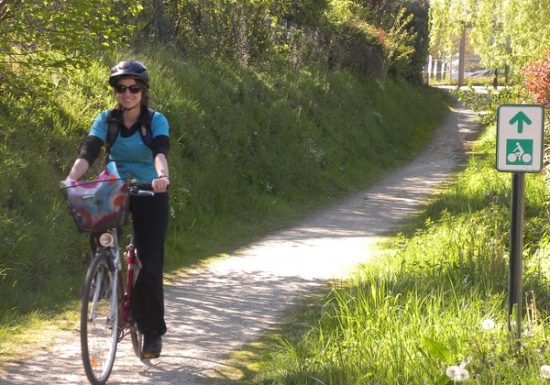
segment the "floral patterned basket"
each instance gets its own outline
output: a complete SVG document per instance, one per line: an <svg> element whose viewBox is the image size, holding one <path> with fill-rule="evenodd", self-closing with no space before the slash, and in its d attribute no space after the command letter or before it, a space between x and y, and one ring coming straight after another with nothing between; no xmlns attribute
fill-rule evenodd
<svg viewBox="0 0 550 385"><path fill-rule="evenodd" d="M108 165L103 172L95 177L93 181L64 181L60 190L63 195L72 215L79 232L100 232L109 228L121 226L127 222L129 209L129 197L128 186L119 176L115 166Z"/></svg>

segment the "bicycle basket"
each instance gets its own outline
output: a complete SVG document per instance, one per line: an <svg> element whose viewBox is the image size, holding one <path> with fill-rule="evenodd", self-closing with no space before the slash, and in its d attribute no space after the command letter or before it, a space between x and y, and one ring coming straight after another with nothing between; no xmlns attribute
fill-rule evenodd
<svg viewBox="0 0 550 385"><path fill-rule="evenodd" d="M61 188L61 191L72 215L79 232L100 232L109 228L121 226L127 222L129 209L129 199L128 186L120 177L105 170L91 182L72 181L70 185Z"/></svg>

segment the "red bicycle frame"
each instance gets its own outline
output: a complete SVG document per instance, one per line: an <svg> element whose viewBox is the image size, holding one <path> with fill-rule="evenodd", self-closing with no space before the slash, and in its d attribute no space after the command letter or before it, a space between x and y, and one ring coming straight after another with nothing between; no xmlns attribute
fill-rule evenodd
<svg viewBox="0 0 550 385"><path fill-rule="evenodd" d="M124 256L127 264L126 287L125 289L123 283L124 282L122 269L118 269L118 279L120 283L118 286L119 292L119 298L121 299L120 318L121 322L120 329L122 330L133 323L133 319L131 317L131 309L130 309L134 283L140 268L139 261L136 254L136 249L132 242L127 247Z"/></svg>

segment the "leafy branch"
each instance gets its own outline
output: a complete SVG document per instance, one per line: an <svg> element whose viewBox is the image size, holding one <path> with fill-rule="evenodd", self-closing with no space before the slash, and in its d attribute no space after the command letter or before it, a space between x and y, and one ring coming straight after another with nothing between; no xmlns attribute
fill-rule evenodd
<svg viewBox="0 0 550 385"><path fill-rule="evenodd" d="M102 49L111 49L115 46L125 43L134 30L134 23L127 22L141 11L141 5L129 1L105 0L74 0L70 2L27 0L0 0L0 62L22 66L26 68L35 68L39 66L58 66L82 64ZM128 15L124 17L112 15Z"/></svg>

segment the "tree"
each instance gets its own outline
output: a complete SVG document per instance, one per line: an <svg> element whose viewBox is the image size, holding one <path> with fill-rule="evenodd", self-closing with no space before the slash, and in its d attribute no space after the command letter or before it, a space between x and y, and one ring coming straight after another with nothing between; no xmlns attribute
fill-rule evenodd
<svg viewBox="0 0 550 385"><path fill-rule="evenodd" d="M509 45L510 55L518 70L522 68L532 60L539 60L544 58L550 45L550 25L547 20L550 15L550 2L546 0L532 0L524 1L514 0L516 1L505 2L506 6L503 10L502 22L504 38Z"/></svg>
<svg viewBox="0 0 550 385"><path fill-rule="evenodd" d="M414 15L408 28L409 35L412 39L412 46L414 50L408 58L408 64L402 75L410 82L419 84L424 81L423 76L424 67L427 63L429 44L429 4L428 0L417 0L410 1L405 5L407 9L407 14Z"/></svg>
<svg viewBox="0 0 550 385"><path fill-rule="evenodd" d="M521 71L530 61L542 59L550 44L550 25L545 16L550 15L550 2L546 0L512 0L508 1L494 0L431 0L430 20L431 30L430 51L434 56L439 57L453 53L456 49L456 45L462 24L470 29L471 45L476 54L480 56L484 65L491 68L501 68L509 65L513 65L512 69L515 74L522 75Z"/></svg>
<svg viewBox="0 0 550 385"><path fill-rule="evenodd" d="M414 19L414 15L406 12L408 11L403 7L396 16L393 24L384 36L383 43L384 47L385 67L386 70L395 75L399 74L404 70L400 67L405 67L410 57L415 51L414 46L414 42L417 37L417 35L409 26Z"/></svg>
<svg viewBox="0 0 550 385"><path fill-rule="evenodd" d="M132 23L123 23L141 11L141 5L137 2L118 0L0 0L0 65L22 67L41 67L73 65L81 64L100 50L112 48L122 43L127 36L131 36L133 28Z"/></svg>

